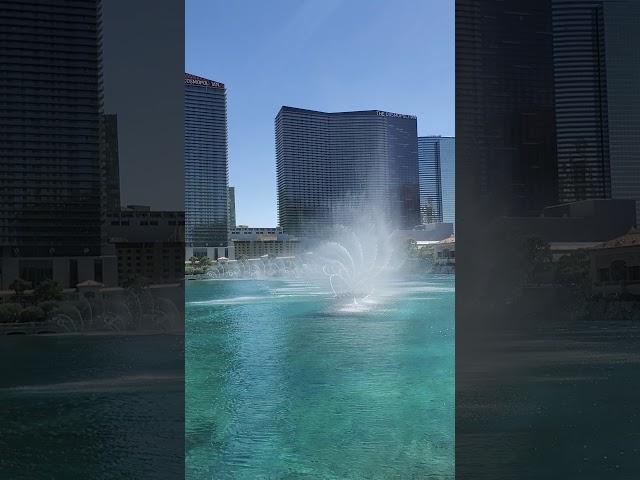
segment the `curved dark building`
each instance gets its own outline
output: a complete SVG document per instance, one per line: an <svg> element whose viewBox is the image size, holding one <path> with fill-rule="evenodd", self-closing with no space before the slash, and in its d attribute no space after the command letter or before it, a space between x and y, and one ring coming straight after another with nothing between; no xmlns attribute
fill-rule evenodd
<svg viewBox="0 0 640 480"><path fill-rule="evenodd" d="M224 84L190 74L185 74L185 239L187 247L211 247L226 246L228 241L228 160L226 94Z"/></svg>
<svg viewBox="0 0 640 480"><path fill-rule="evenodd" d="M352 112L327 113L284 106L275 119L279 221L285 233L303 236L323 235L331 227L341 224L350 224L367 215L386 220L392 225L403 228L413 227L420 222L419 205L417 132L415 116L373 110Z"/></svg>

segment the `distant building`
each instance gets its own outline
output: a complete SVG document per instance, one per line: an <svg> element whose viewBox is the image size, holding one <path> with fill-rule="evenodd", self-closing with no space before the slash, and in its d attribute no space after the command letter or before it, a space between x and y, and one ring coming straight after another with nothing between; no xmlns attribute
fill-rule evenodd
<svg viewBox="0 0 640 480"><path fill-rule="evenodd" d="M281 108L275 120L279 222L286 233L298 236L325 236L330 228L340 224L350 224L362 215L375 215L398 227L410 228L420 223L418 177L418 163L416 117L374 110L368 111L329 113L286 107Z"/></svg>
<svg viewBox="0 0 640 480"><path fill-rule="evenodd" d="M297 237L283 233L282 227L249 227L245 225L240 225L231 231L231 238L234 248L235 259L250 258L258 258L265 255L276 256L294 256L300 252L301 247L301 243Z"/></svg>
<svg viewBox="0 0 640 480"><path fill-rule="evenodd" d="M127 241L157 242L170 241L183 241L185 224L185 213L181 211L152 211L150 207L136 206L130 206L117 212L109 212L106 217L105 229L110 242L119 239L123 239Z"/></svg>
<svg viewBox="0 0 640 480"><path fill-rule="evenodd" d="M604 242L624 234L634 227L636 215L635 202L631 200L588 200L553 206L544 209L542 215L535 217L505 217L495 220L493 226L497 238L509 239L514 242L516 238L537 237L548 243Z"/></svg>
<svg viewBox="0 0 640 480"><path fill-rule="evenodd" d="M229 200L228 179L227 122L226 90L224 84L190 74L185 74L185 208L186 220L185 239L187 247L193 247L198 255L207 255L207 247L224 247L228 245Z"/></svg>
<svg viewBox="0 0 640 480"><path fill-rule="evenodd" d="M107 215L105 228L109 243L115 247L118 270L118 285L125 286L137 280L143 280L152 284L160 284L177 283L183 280L185 255L184 236L185 214L180 211L152 211L148 206L130 206L118 212L111 212Z"/></svg>
<svg viewBox="0 0 640 480"><path fill-rule="evenodd" d="M236 221L235 198L235 187L228 187L228 194L229 216L229 228L232 229L236 227Z"/></svg>
<svg viewBox="0 0 640 480"><path fill-rule="evenodd" d="M222 247L207 247L205 248L201 247L197 248L191 247L186 247L185 257L187 260L193 257L207 257L213 260L217 260L223 257L223 258L232 260L236 258L235 253L235 249L232 242L230 242L230 245Z"/></svg>
<svg viewBox="0 0 640 480"><path fill-rule="evenodd" d="M421 222L424 224L439 223L443 222L442 203L442 192L440 164L440 159L438 153L438 142L431 139L434 137L418 137L419 176Z"/></svg>
<svg viewBox="0 0 640 480"><path fill-rule="evenodd" d="M446 239L454 234L454 227L452 223L428 223L430 224L425 224L410 230L398 230L397 235L405 239L409 240L409 239L417 241L440 241Z"/></svg>
<svg viewBox="0 0 640 480"><path fill-rule="evenodd" d="M420 240L416 242L416 247L421 251L421 257L431 260L436 268L436 271L443 271L450 272L453 267L455 267L455 236L452 235L448 237L437 241L429 240ZM437 267L439 267L446 267L443 269Z"/></svg>
<svg viewBox="0 0 640 480"><path fill-rule="evenodd" d="M434 252L434 264L441 266L455 266L455 237L451 236L434 244L433 248Z"/></svg>
<svg viewBox="0 0 640 480"><path fill-rule="evenodd" d="M632 199L640 203L640 177L632 172L640 171L640 94L636 88L640 74L640 61L635 53L636 46L640 41L640 32L637 26L640 9L639 2L621 2L613 0L552 0L553 33L553 63L554 69L559 201L564 202L601 198Z"/></svg>
<svg viewBox="0 0 640 480"><path fill-rule="evenodd" d="M433 223L448 223L455 224L455 137L426 136L418 138L418 148L421 222L426 224Z"/></svg>
<svg viewBox="0 0 640 480"><path fill-rule="evenodd" d="M243 258L248 259L257 258L265 256L273 256L277 257L286 256L295 256L301 253L300 241L295 238L281 239L275 238L267 239L266 238L253 240L234 240L233 245L234 245L235 257L238 260Z"/></svg>
<svg viewBox="0 0 640 480"><path fill-rule="evenodd" d="M632 229L623 235L590 249L592 288L593 293L606 295L628 293L640 296L640 231Z"/></svg>
<svg viewBox="0 0 640 480"><path fill-rule="evenodd" d="M239 225L231 230L230 238L234 241L237 240L254 240L262 238L281 238L289 235L285 235L282 227L249 227L245 225Z"/></svg>

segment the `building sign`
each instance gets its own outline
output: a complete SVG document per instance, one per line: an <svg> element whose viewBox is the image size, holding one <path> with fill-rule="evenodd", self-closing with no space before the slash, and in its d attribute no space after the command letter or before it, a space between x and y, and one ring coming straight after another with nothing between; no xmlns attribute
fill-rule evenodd
<svg viewBox="0 0 640 480"><path fill-rule="evenodd" d="M414 115L408 115L390 112L381 111L377 111L377 115L380 116L393 117L397 118L410 119L416 119L418 118Z"/></svg>
<svg viewBox="0 0 640 480"><path fill-rule="evenodd" d="M194 85L210 87L215 88L224 88L224 84L222 83L194 76L185 76L185 84L190 85Z"/></svg>

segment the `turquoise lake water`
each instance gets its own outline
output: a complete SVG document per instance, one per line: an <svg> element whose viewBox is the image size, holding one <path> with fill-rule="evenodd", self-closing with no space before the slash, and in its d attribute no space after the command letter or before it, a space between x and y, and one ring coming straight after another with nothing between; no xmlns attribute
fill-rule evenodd
<svg viewBox="0 0 640 480"><path fill-rule="evenodd" d="M260 478L383 479L396 478L454 478L454 276L429 276L416 281L396 282L369 304L356 306L334 300L326 293L304 284L282 281L229 280L189 281L186 287L186 470L188 479L214 478L255 479Z"/></svg>

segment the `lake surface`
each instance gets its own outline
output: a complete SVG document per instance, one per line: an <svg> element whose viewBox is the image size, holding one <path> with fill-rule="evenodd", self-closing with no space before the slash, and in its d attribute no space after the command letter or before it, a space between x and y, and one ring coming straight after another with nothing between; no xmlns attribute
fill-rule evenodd
<svg viewBox="0 0 640 480"><path fill-rule="evenodd" d="M186 284L186 470L188 479L232 478L237 479L278 478L368 479L411 478L452 479L454 472L454 276L429 276L416 281L397 282L370 303L355 305L332 299L330 295L308 285L282 281L229 280L191 281Z"/></svg>
<svg viewBox="0 0 640 480"><path fill-rule="evenodd" d="M184 343L182 335L41 335L37 336L0 336L0 479L118 479L140 478L169 479L182 478L184 466Z"/></svg>

